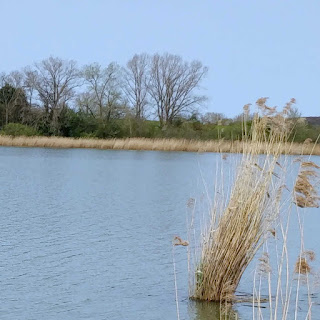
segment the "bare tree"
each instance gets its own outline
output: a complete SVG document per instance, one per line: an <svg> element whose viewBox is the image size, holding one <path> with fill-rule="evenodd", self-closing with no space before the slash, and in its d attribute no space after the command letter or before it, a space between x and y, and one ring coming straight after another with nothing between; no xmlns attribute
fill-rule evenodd
<svg viewBox="0 0 320 320"><path fill-rule="evenodd" d="M8 77L5 73L1 73L0 76L0 88L1 86L0 93L0 105L3 110L4 116L4 118L1 123L8 124L9 118L9 113L15 99L15 96L12 90L9 89L13 88L9 85L8 81Z"/></svg>
<svg viewBox="0 0 320 320"><path fill-rule="evenodd" d="M294 105L296 102L297 101L293 98L286 104L287 108L287 116L290 120L293 126L296 130L300 130L305 127L306 127L307 123L307 122L306 118L302 117L302 114L298 108L299 107L294 106Z"/></svg>
<svg viewBox="0 0 320 320"><path fill-rule="evenodd" d="M220 122L225 119L226 119L226 117L223 113L207 112L201 118L202 122L206 124L216 124Z"/></svg>
<svg viewBox="0 0 320 320"><path fill-rule="evenodd" d="M287 117L290 119L298 119L302 117L302 115L298 108L296 106L292 106L293 102L291 105L290 103L290 108L288 108L288 112Z"/></svg>
<svg viewBox="0 0 320 320"><path fill-rule="evenodd" d="M96 116L95 109L95 97L89 92L83 92L79 94L78 94L76 98L76 104L80 111L84 112L85 114L90 115L94 117Z"/></svg>
<svg viewBox="0 0 320 320"><path fill-rule="evenodd" d="M111 63L105 68L96 63L83 67L82 75L88 87L88 91L90 95L93 99L97 114L98 114L100 119L105 119L109 121L115 112L117 107L121 104L121 93L120 70L119 66L115 63Z"/></svg>
<svg viewBox="0 0 320 320"><path fill-rule="evenodd" d="M133 58L129 60L125 69L124 70L124 91L129 102L132 105L137 119L141 119L145 117L146 106L148 105L147 94L148 77L147 76L150 57L146 54L135 54Z"/></svg>
<svg viewBox="0 0 320 320"><path fill-rule="evenodd" d="M23 87L24 77L23 73L19 71L15 70L15 71L10 72L8 76L7 77L7 82L11 85L16 88L21 88Z"/></svg>
<svg viewBox="0 0 320 320"><path fill-rule="evenodd" d="M203 66L201 62L197 61L193 61L190 63L184 62L180 56L169 54L160 55L156 54L152 56L149 76L148 91L154 103L161 126L172 123L175 117L182 113L189 113L195 111L196 107L203 103L206 99L206 97L202 95L197 95L196 92L202 79L207 75L208 68Z"/></svg>
<svg viewBox="0 0 320 320"><path fill-rule="evenodd" d="M55 57L49 57L49 58L35 64L35 69L29 68L27 82L28 80L28 86L32 87L37 91L39 100L41 101L45 109L45 114L47 115L51 130L55 135L59 130L59 117L66 107L67 103L74 97L75 91L74 89L79 85L79 72L76 65L76 62L72 60L65 60Z"/></svg>
<svg viewBox="0 0 320 320"><path fill-rule="evenodd" d="M28 101L28 105L29 104L31 108L31 106L36 105L35 89L37 80L37 72L29 67L27 67L23 69L24 77L23 87L24 87Z"/></svg>

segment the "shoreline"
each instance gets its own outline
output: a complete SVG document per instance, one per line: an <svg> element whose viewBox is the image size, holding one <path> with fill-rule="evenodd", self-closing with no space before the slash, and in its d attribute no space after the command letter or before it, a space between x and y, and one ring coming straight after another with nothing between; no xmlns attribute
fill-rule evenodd
<svg viewBox="0 0 320 320"><path fill-rule="evenodd" d="M170 138L171 139L161 138L156 139L144 138L105 139L74 138L60 137L46 137L40 136L30 137L18 136L20 137L0 136L0 146L9 147L29 147L52 148L60 148L64 149L77 148L82 148L108 150L126 150L161 151L173 151L196 152L210 152L233 153L242 153L243 147L243 143L240 141L214 140L193 140ZM287 154L298 155L320 155L320 144L315 145L312 143L288 143L285 149ZM261 147L261 153L263 153L263 147Z"/></svg>

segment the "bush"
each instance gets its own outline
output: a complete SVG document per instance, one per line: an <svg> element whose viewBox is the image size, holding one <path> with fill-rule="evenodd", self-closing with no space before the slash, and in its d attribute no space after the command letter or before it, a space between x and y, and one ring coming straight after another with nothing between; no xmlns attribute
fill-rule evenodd
<svg viewBox="0 0 320 320"><path fill-rule="evenodd" d="M100 122L97 129L94 133L95 137L102 139L109 138L120 138L124 137L122 135L121 129L117 121L111 121L107 122Z"/></svg>
<svg viewBox="0 0 320 320"><path fill-rule="evenodd" d="M0 132L2 135L17 136L35 136L40 135L38 131L34 128L29 126L17 123L10 123L6 125L5 125Z"/></svg>
<svg viewBox="0 0 320 320"><path fill-rule="evenodd" d="M98 129L98 121L92 116L84 113L80 111L76 112L71 109L66 109L64 113L61 116L61 120L60 135L66 137L74 137L78 138L80 137L95 136L94 132Z"/></svg>

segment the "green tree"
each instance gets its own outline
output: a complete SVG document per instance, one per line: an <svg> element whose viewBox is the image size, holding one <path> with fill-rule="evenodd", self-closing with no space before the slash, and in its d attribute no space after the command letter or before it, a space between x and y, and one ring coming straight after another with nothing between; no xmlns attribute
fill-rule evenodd
<svg viewBox="0 0 320 320"><path fill-rule="evenodd" d="M16 88L9 84L10 83L5 83L0 89L0 121L1 125L6 125L10 122L20 122L23 118L25 110L26 112L27 102L26 97L23 88Z"/></svg>

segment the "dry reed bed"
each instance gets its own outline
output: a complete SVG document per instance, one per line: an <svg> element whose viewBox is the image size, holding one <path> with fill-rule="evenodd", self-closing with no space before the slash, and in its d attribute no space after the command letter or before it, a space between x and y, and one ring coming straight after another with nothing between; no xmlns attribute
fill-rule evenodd
<svg viewBox="0 0 320 320"><path fill-rule="evenodd" d="M80 138L80 139L60 137L20 137L0 136L0 146L29 147L62 148L83 148L102 149L125 150L146 150L169 151L207 152L241 153L246 147L243 142L239 141L211 140L203 141L198 140L176 139L160 139L138 138L114 139L88 139ZM311 143L294 143L292 144L288 144L284 149L284 153L289 154L309 154L320 155L320 144L315 145ZM260 145L260 153L264 153L266 149L265 145Z"/></svg>

